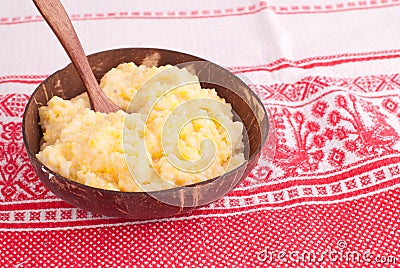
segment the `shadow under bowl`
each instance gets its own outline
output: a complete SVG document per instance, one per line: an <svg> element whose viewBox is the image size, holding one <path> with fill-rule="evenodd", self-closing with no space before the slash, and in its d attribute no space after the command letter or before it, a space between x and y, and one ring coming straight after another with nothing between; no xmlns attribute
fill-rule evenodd
<svg viewBox="0 0 400 268"><path fill-rule="evenodd" d="M243 81L225 69L213 63L189 54L169 50L150 48L123 48L101 52L88 56L89 62L98 81L108 71L121 63L133 62L137 65L155 66L188 64L189 70L197 75L200 81L212 81L212 83L202 82L202 87L214 87L221 97L231 104L234 111L244 124L248 139L248 144L245 144L249 158L246 163L219 177L206 181L186 186L151 192L120 192L95 188L81 184L66 178L52 171L41 163L36 157L40 147L40 142L43 135L39 123L38 109L49 101L54 96L58 96L64 99L71 99L86 91L74 66L70 64L63 69L54 73L38 86L32 95L25 109L23 120L23 139L31 163L38 177L53 193L73 206L102 215L140 220L162 218L188 212L198 207L206 205L222 197L238 185L248 174L257 162L268 135L269 128L266 110L260 100ZM191 62L202 63L190 65Z"/></svg>

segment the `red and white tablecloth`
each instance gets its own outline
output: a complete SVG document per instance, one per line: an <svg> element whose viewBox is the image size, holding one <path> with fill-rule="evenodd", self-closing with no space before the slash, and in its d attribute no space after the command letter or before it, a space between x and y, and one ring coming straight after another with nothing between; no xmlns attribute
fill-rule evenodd
<svg viewBox="0 0 400 268"><path fill-rule="evenodd" d="M276 151L271 171L264 156L245 182L224 198L192 213L167 219L138 222L104 217L72 207L49 192L36 177L28 161L21 135L21 123L24 107L30 95L39 83L56 70L68 64L69 60L53 34L30 1L17 0L0 2L0 267L333 267L400 267L400 215L400 0L359 0L215 1L109 1L105 0L63 1L87 53L122 47L159 47L187 52L221 64L244 78L270 109L275 123Z"/></svg>

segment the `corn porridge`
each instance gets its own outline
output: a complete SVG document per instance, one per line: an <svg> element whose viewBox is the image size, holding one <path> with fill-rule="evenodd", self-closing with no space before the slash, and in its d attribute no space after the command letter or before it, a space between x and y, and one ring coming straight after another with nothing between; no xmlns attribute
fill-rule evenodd
<svg viewBox="0 0 400 268"><path fill-rule="evenodd" d="M201 88L198 78L186 70L171 66L152 67L138 66L132 63L124 63L106 73L101 80L100 86L113 102L123 109L115 113L105 114L91 110L86 92L70 100L64 100L55 96L44 106L39 109L40 123L43 133L42 145L36 157L47 167L65 177L86 185L104 189L130 192L159 190L201 182L221 175L245 162L242 132L243 128L242 122L234 121L231 106L218 96L215 90Z"/></svg>

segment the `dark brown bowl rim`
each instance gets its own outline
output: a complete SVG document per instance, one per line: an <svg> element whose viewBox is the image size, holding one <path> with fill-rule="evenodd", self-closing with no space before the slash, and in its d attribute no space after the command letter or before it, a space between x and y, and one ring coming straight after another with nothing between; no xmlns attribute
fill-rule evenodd
<svg viewBox="0 0 400 268"><path fill-rule="evenodd" d="M25 129L25 124L28 107L32 101L32 97L39 89L41 85L47 82L51 77L72 65L72 63L70 63L61 69L59 69L50 75L38 85L31 95L25 107L22 122L22 130L24 145L26 150L30 157L40 164L42 170L45 169L47 173L51 174L61 181L65 181L76 186L105 193L110 193L124 195L160 194L178 191L185 188L190 188L197 187L200 185L205 185L237 171L242 168L246 169L247 165L255 158L258 157L262 149L265 145L270 130L269 123L269 116L263 103L256 93L248 87L241 78L235 75L227 69L217 64L194 55L178 51L159 48L138 47L136 48L171 52L182 54L198 58L200 61L204 61L215 65L216 67L221 68L228 72L229 75L236 79L239 79L242 84L247 88L252 96L261 106L267 122L265 135L261 137L261 143L251 157L242 164L230 171L220 176L200 182L192 184L170 188L162 190L153 191L131 192L127 192L98 188L86 185L64 177L50 169L37 159L36 156L27 145L28 144ZM129 47L124 48L112 49L97 52L86 56L91 57L100 54L113 51L117 51L129 49L136 49Z"/></svg>

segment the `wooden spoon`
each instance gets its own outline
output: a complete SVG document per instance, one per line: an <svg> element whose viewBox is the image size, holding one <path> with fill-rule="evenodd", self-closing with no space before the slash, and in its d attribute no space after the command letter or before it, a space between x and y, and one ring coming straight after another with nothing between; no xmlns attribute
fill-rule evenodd
<svg viewBox="0 0 400 268"><path fill-rule="evenodd" d="M92 109L95 111L106 113L115 112L121 109L112 102L111 102L101 89L92 71L81 44L70 20L63 6L59 0L32 0L50 27L57 37L67 53L78 72L87 91Z"/></svg>

